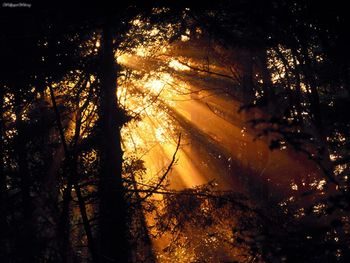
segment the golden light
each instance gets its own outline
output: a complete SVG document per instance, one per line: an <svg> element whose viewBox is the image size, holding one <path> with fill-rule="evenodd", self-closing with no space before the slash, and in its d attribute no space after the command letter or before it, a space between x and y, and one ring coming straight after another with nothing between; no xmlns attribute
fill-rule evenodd
<svg viewBox="0 0 350 263"><path fill-rule="evenodd" d="M116 57L118 58L116 59L118 64L124 65L128 62L129 58L129 55L127 54L123 54Z"/></svg>
<svg viewBox="0 0 350 263"><path fill-rule="evenodd" d="M145 88L146 88L157 94L161 92L165 85L163 81L162 80L154 79L156 80L152 80L146 83L145 84Z"/></svg>
<svg viewBox="0 0 350 263"><path fill-rule="evenodd" d="M138 47L135 51L136 55L140 56L141 57L146 57L148 53L148 50L144 47Z"/></svg>
<svg viewBox="0 0 350 263"><path fill-rule="evenodd" d="M139 116L141 120L129 124L122 128L123 148L126 156L133 155L142 158L147 169L144 176L138 179L140 184L149 184L156 181L163 174L164 170L170 162L176 149L176 138L179 133L186 134L181 141L181 146L176 156L177 161L169 174L169 188L177 190L199 186L215 180L218 189L234 191L250 195L252 190L246 182L250 180L263 184L273 184L273 189L276 193L286 195L299 191L300 182L291 185L292 174L297 174L306 177L317 169L310 161L302 160L291 151L277 152L270 152L268 142L256 138L256 134L246 126L244 113L237 113L242 105L234 98L217 93L207 84L214 80L219 84L214 87L220 89L221 82L216 78L206 75L202 73L195 75L190 67L180 62L183 56L175 56L171 47L160 48L162 54L157 57L149 57L150 50L143 46L129 53L118 56L117 62L141 76L137 80L132 78L124 81L122 85L118 87L118 97L125 107ZM225 73L224 66L213 64L211 70ZM284 71L280 74L272 76L273 83L284 77ZM248 178L242 178L242 170L249 170ZM200 63L191 60L189 64L200 68ZM152 198L159 200L160 196Z"/></svg>
<svg viewBox="0 0 350 263"><path fill-rule="evenodd" d="M169 67L174 68L172 69L183 71L187 71L191 69L187 66L181 63L177 60L176 59L172 59L169 63L169 65L168 63Z"/></svg>

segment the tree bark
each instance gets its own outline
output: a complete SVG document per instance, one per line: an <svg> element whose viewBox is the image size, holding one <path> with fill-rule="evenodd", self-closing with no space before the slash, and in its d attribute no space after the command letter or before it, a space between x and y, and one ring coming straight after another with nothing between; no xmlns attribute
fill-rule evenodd
<svg viewBox="0 0 350 263"><path fill-rule="evenodd" d="M6 248L7 243L6 239L7 233L7 224L6 220L7 214L6 203L6 191L7 193L6 184L6 179L4 163L4 134L5 126L3 117L4 97L4 87L1 87L0 90L0 247L0 260L6 260L5 256L6 252Z"/></svg>
<svg viewBox="0 0 350 263"><path fill-rule="evenodd" d="M15 109L17 136L15 146L16 158L18 169L18 174L20 181L21 196L23 217L23 229L18 240L18 247L21 257L29 262L35 262L35 254L38 253L36 246L35 231L35 227L32 213L34 208L30 191L31 186L30 173L28 168L27 153L27 144L26 133L24 125L21 114L22 108L22 99L20 95L16 93L15 97L16 111Z"/></svg>
<svg viewBox="0 0 350 263"><path fill-rule="evenodd" d="M101 170L99 190L100 203L99 208L99 214L100 242L99 246L100 262L129 262L129 257L126 222L126 205L124 197L124 193L122 177L122 171L123 155L121 147L121 139L120 130L122 125L121 121L122 117L119 113L116 94L117 89L116 76L116 66L114 58L112 28L107 23L103 28L102 36L100 77L101 83L100 108L100 134L101 138L100 153L100 160Z"/></svg>
<svg viewBox="0 0 350 263"><path fill-rule="evenodd" d="M242 69L241 73L242 79L242 98L243 106L247 106L251 104L254 98L253 87L253 64L252 51L248 48L242 48L240 57L240 61ZM241 113L242 119L242 134L240 146L241 156L241 163L244 171L249 171L249 167L251 166L251 161L249 160L249 156L248 152L252 150L249 146L250 143L246 141L246 134L248 131L249 120L254 118L250 108L249 107ZM250 192L255 192L249 178L250 175L249 172L243 172L240 176L240 180L246 187Z"/></svg>
<svg viewBox="0 0 350 263"><path fill-rule="evenodd" d="M336 183L336 179L334 177L334 167L332 162L330 158L330 153L328 144L327 139L327 135L326 130L324 126L323 121L321 109L321 105L319 93L317 89L317 83L311 68L312 66L311 62L306 49L302 47L302 52L304 57L305 69L305 75L310 87L310 107L313 118L314 123L316 132L315 131L315 136L319 144L319 154L321 159L319 163L320 166L326 176L331 183ZM335 191L335 185L331 185L332 189L330 190Z"/></svg>

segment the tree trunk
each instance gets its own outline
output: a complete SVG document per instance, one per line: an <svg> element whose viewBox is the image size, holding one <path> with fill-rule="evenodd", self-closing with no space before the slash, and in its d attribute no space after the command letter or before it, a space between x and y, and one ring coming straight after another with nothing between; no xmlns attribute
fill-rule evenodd
<svg viewBox="0 0 350 263"><path fill-rule="evenodd" d="M3 211L3 207L5 203L6 182L6 178L4 172L4 164L3 160L4 156L4 149L3 144L4 140L3 135L4 137L4 123L3 116L4 96L3 88L4 87L0 88L0 210L1 208L0 223L4 223L3 222L2 220L4 215ZM1 224L0 227L4 226Z"/></svg>
<svg viewBox="0 0 350 263"><path fill-rule="evenodd" d="M275 92L271 78L271 75L268 66L268 56L266 48L260 49L257 53L261 75L263 81L262 86L263 92L264 92L263 96L265 97L266 101L267 119L273 116L276 99ZM259 176L263 176L265 172L268 167L271 157L271 151L267 146L267 149L262 149L261 152L263 163L261 172ZM263 183L261 187L261 195L263 200L268 200L269 196L269 184L265 177L262 177ZM268 133L266 136L266 142L269 146L270 143L271 135Z"/></svg>
<svg viewBox="0 0 350 263"><path fill-rule="evenodd" d="M242 127L241 135L242 134L240 146L242 170L240 177L240 181L245 185L249 192L255 192L249 179L251 175L248 171L250 170L251 162L249 159L249 151L254 150L248 145L252 145L251 142L247 142L246 135L248 131L249 120L254 118L251 111L249 107L241 113ZM240 57L240 61L242 69L242 83L242 100L243 106L247 106L251 104L253 100L254 96L253 89L253 66L252 51L247 48L242 48Z"/></svg>
<svg viewBox="0 0 350 263"><path fill-rule="evenodd" d="M131 176L132 183L135 193L136 200L134 204L134 211L132 215L132 220L136 221L137 229L137 235L139 240L133 240L136 245L132 246L137 249L131 252L131 256L132 262L139 262L139 261L143 262L152 263L156 262L156 257L154 253L152 245L152 241L150 237L150 233L147 225L147 221L144 212L142 202L142 198L139 193L138 190L137 182L134 175Z"/></svg>
<svg viewBox="0 0 350 263"><path fill-rule="evenodd" d="M23 229L18 240L18 246L20 257L24 259L29 262L35 262L35 254L39 252L36 250L35 233L35 227L33 219L33 205L32 198L30 194L30 174L28 169L27 152L27 140L26 136L27 136L21 114L22 107L21 105L22 103L20 95L16 93L15 97L16 111L15 109L16 119L16 124L17 134L15 146L15 150L18 168L18 174L20 182L21 195L23 218L22 217L23 223Z"/></svg>
<svg viewBox="0 0 350 263"><path fill-rule="evenodd" d="M79 183L79 175L78 168L79 154L77 150L78 140L79 142L80 133L82 122L81 110L79 109L76 115L76 122L75 133L73 141L74 141L72 155L73 155L72 159L72 171L73 183L76 194L78 201L79 209L81 214L83 225L87 239L88 246L91 256L93 262L96 263L98 262L98 258L92 233L92 230L89 221L88 214L86 208L84 199L81 190ZM79 106L79 103L76 104Z"/></svg>
<svg viewBox="0 0 350 263"><path fill-rule="evenodd" d="M5 261L6 249L7 243L6 239L7 235L7 224L6 220L7 214L6 203L6 179L4 163L4 129L5 131L3 115L4 97L4 87L1 87L0 90L0 262L1 260Z"/></svg>
<svg viewBox="0 0 350 263"><path fill-rule="evenodd" d="M122 178L122 169L123 155L121 147L121 137L120 133L121 125L121 117L118 113L118 107L116 93L117 86L116 79L116 68L113 49L113 40L111 27L108 24L103 27L101 51L102 51L100 74L101 85L100 108L100 134L101 138L100 157L101 170L99 190L100 204L99 209L100 245L99 249L101 262L129 262L128 244L126 226L126 206Z"/></svg>
<svg viewBox="0 0 350 263"><path fill-rule="evenodd" d="M309 96L310 102L310 108L313 118L315 129L314 135L318 144L318 156L320 159L318 162L320 166L326 177L331 184L328 184L329 192L336 192L336 180L334 177L334 167L332 162L330 158L330 153L328 144L326 131L323 123L319 93L317 89L317 84L316 80L312 71L312 65L306 49L307 48L301 48L304 61L305 68L304 72L310 88L310 92Z"/></svg>

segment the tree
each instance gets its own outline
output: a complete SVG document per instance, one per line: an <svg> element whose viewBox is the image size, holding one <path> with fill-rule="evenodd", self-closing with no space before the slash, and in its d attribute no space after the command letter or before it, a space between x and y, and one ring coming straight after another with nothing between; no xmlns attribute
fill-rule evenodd
<svg viewBox="0 0 350 263"><path fill-rule="evenodd" d="M126 1L115 7L97 4L80 6L74 4L67 12L60 6L45 5L25 11L10 10L0 21L11 21L8 28L1 29L4 39L2 46L4 66L0 94L0 245L0 256L3 261L108 262L194 261L247 260L301 262L346 261L348 257L349 190L349 117L343 114L349 102L349 54L346 43L347 20L343 11L321 5L320 11L314 12L319 3L294 1L219 1L198 6L194 3L153 1L140 4L135 1ZM168 177L171 172L190 187L204 181L208 184L186 189L173 189ZM165 252L153 248L153 242L158 240L152 235L169 237L170 243ZM168 140L172 146L167 149L145 143L145 137L159 143ZM152 165L160 170L157 175L146 181L147 171ZM153 147L159 147L150 160L140 158ZM135 139L139 122L145 134ZM229 190L220 189L222 181ZM181 142L175 138L181 130ZM185 147L193 141L191 150Z"/></svg>

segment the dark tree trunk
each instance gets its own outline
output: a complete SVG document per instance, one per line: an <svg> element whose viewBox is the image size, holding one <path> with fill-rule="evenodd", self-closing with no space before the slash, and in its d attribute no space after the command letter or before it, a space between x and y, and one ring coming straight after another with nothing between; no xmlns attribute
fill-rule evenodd
<svg viewBox="0 0 350 263"><path fill-rule="evenodd" d="M6 198L6 179L4 163L4 134L5 126L3 117L4 97L4 87L1 87L0 90L0 247L0 260L6 260L5 256L6 252L5 247L6 249L7 243L6 245L7 227L6 218L7 214L6 203L7 205Z"/></svg>
<svg viewBox="0 0 350 263"><path fill-rule="evenodd" d="M25 130L25 124L22 120L21 112L22 108L22 102L20 94L16 94L15 97L16 111L15 109L17 135L15 147L16 158L18 167L18 176L20 181L21 199L22 203L23 221L22 225L23 229L19 234L21 238L18 238L18 246L20 257L24 260L28 262L35 262L35 254L38 253L36 245L35 232L35 227L32 213L34 208L31 195L30 196L31 180L30 175L28 167L27 152L27 137L28 135Z"/></svg>
<svg viewBox="0 0 350 263"><path fill-rule="evenodd" d="M154 253L152 245L152 241L150 237L150 233L147 225L147 221L144 212L142 202L143 200L138 191L137 182L133 174L132 176L132 182L135 193L136 200L134 209L134 213L132 215L132 220L136 221L137 229L137 235L140 240L133 240L137 244L132 247L134 248L131 254L132 262L137 262L141 254L141 261L151 263L156 262L156 257Z"/></svg>
<svg viewBox="0 0 350 263"><path fill-rule="evenodd" d="M0 207L1 211L2 211L4 203L6 188L6 178L4 172L4 164L3 160L4 156L4 149L3 145L4 141L3 135L4 137L4 123L3 116L4 96L3 87L1 87L0 90ZM0 217L3 218L3 213L1 213Z"/></svg>
<svg viewBox="0 0 350 263"><path fill-rule="evenodd" d="M101 171L99 191L100 201L99 211L100 243L99 252L100 250L100 262L129 262L129 256L126 226L126 208L122 178L122 169L123 155L121 147L121 137L120 133L122 116L119 115L116 93L117 86L116 79L116 66L114 56L112 31L110 25L105 25L103 29L101 50L102 52L100 72L101 88L100 104L101 142L100 155Z"/></svg>
<svg viewBox="0 0 350 263"><path fill-rule="evenodd" d="M254 98L254 93L253 72L253 53L250 49L246 48L243 48L241 52L242 73L243 103L247 104L251 103Z"/></svg>
<svg viewBox="0 0 350 263"><path fill-rule="evenodd" d="M240 56L240 62L242 66L241 74L242 96L242 100L243 106L247 106L251 104L253 100L254 96L253 89L253 66L252 51L248 48L242 48ZM241 113L242 119L242 135L240 145L241 157L242 171L249 171L251 164L249 158L249 151L254 149L249 148L250 142L247 142L246 135L248 131L249 120L253 118L251 111L249 107ZM250 192L256 192L252 189L252 185L249 181L250 172L241 172L240 180Z"/></svg>
<svg viewBox="0 0 350 263"><path fill-rule="evenodd" d="M82 122L82 117L81 115L82 109L79 109L76 115L76 125L74 139L73 138L74 144L72 154L73 155L72 166L72 171L73 183L76 194L78 201L79 209L81 214L83 225L87 239L88 245L92 260L94 263L98 262L98 258L97 254L94 240L91 227L89 221L88 215L85 204L81 189L79 183L79 175L78 168L79 154L77 150L78 142L80 137L80 133ZM76 104L79 106L79 103Z"/></svg>
<svg viewBox="0 0 350 263"><path fill-rule="evenodd" d="M305 66L305 75L307 80L310 87L310 104L311 112L313 116L314 124L316 129L315 136L319 144L319 155L321 158L320 163L319 163L323 171L330 181L334 182L333 171L334 168L331 160L330 159L330 153L327 140L327 133L323 123L323 121L321 109L321 105L319 93L317 89L317 82L312 71L312 64L307 52L307 51L303 46L302 50ZM334 188L334 185L331 186Z"/></svg>
<svg viewBox="0 0 350 263"><path fill-rule="evenodd" d="M73 182L72 181L71 171L72 161L70 154L68 150L68 146L66 141L63 127L60 113L58 109L54 93L52 86L49 86L50 93L53 110L54 110L56 119L56 123L64 153L65 159L65 167L67 183L66 187L63 194L62 209L62 213L61 213L57 228L57 234L60 241L60 250L61 258L62 262L69 262L70 254L70 241L69 243L70 235L70 206L72 186Z"/></svg>
<svg viewBox="0 0 350 263"><path fill-rule="evenodd" d="M76 119L72 150L69 151L67 142L65 137L60 113L59 113L52 87L50 87L50 93L54 111L56 117L56 121L61 140L66 162L65 166L67 178L67 186L64 192L61 219L58 228L61 241L61 256L63 262L70 262L74 255L71 253L70 236L70 204L72 196L73 185L76 192L78 203L82 218L84 228L87 238L89 250L90 251L93 262L98 262L91 229L89 222L84 200L81 191L78 180L79 180L78 169L78 155L77 148L81 127L81 109L78 109L76 115ZM77 107L80 105L78 100Z"/></svg>
<svg viewBox="0 0 350 263"><path fill-rule="evenodd" d="M273 111L272 103L273 104L275 96L275 91L273 87L271 79L271 75L268 68L268 64L267 51L266 49L260 49L257 54L258 58L260 73L261 71L261 76L263 81L262 85L262 89L264 93L264 97L266 98L267 102L267 106L268 114L271 114Z"/></svg>
<svg viewBox="0 0 350 263"><path fill-rule="evenodd" d="M263 83L262 84L262 88L266 102L267 118L269 118L274 115L275 92L271 78L271 75L268 66L268 57L267 50L265 48L258 50L257 54L259 66ZM271 152L268 147L266 150L261 149L261 154L263 162L261 173L260 175L263 176L268 166L270 161L271 156ZM261 187L261 195L264 200L268 200L269 194L269 184L264 177L260 179L264 182ZM266 141L269 145L271 137L270 134L266 134Z"/></svg>
<svg viewBox="0 0 350 263"><path fill-rule="evenodd" d="M302 113L303 109L302 108L302 99L301 86L302 82L301 80L299 67L297 61L297 54L295 49L292 49L293 56L294 72L296 83L294 99L294 103L295 109L297 112L297 116L298 124L301 125L303 124L303 120Z"/></svg>

